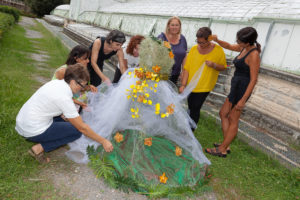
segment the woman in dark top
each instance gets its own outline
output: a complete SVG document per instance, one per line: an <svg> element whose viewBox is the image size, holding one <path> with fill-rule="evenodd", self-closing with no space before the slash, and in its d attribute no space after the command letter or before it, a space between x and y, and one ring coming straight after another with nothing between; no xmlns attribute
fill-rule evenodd
<svg viewBox="0 0 300 200"><path fill-rule="evenodd" d="M223 135L224 138L222 144L214 144L215 148L207 149L205 151L210 154L222 157L226 157L226 154L230 152L229 146L237 134L238 128L238 124L241 112L252 92L257 81L260 65L260 59L261 45L256 41L258 36L257 32L254 28L250 27L245 27L237 32L237 44L230 44L224 41L219 40L216 35L212 36L213 40L218 43L222 47L234 51L240 52L240 54L235 58L233 62L236 69L233 77L231 81L231 88L230 93L226 99L219 113L221 118Z"/></svg>
<svg viewBox="0 0 300 200"><path fill-rule="evenodd" d="M174 16L175 17L172 17L168 20L166 28L165 33L162 32L158 37L164 41L167 41L171 44L171 48L174 55L174 58L175 62L172 68L172 71L170 76L169 79L171 81L176 85L179 77L182 70L183 62L186 55L187 49L187 43L185 38L181 33L181 22L179 18Z"/></svg>
<svg viewBox="0 0 300 200"><path fill-rule="evenodd" d="M90 74L90 81L92 85L96 86L96 87L100 85L102 81L110 83L111 82L109 78L107 77L102 73L103 69L104 60L108 59L114 55L117 55L119 61L120 67L122 74L125 70L124 61L123 63L124 57L124 56L122 48L121 48L124 42L126 41L125 36L123 32L117 30L113 30L108 34L106 38L104 37L97 37L97 38L90 47L92 51L91 56L91 61L88 67Z"/></svg>

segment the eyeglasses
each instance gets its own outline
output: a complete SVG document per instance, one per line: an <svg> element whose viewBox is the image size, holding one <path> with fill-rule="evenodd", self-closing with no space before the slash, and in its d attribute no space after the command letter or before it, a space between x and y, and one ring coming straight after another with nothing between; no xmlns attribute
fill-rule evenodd
<svg viewBox="0 0 300 200"><path fill-rule="evenodd" d="M204 45L208 43L209 43L209 41L203 42L199 42L196 38L195 42L200 45Z"/></svg>
<svg viewBox="0 0 300 200"><path fill-rule="evenodd" d="M82 89L86 89L84 88L88 85L86 83L84 87L80 82L76 80L76 82Z"/></svg>

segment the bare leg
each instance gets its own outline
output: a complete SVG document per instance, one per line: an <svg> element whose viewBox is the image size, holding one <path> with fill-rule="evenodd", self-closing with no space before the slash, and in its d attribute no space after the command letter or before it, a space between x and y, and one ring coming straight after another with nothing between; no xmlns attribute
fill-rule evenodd
<svg viewBox="0 0 300 200"><path fill-rule="evenodd" d="M225 134L226 136L223 141L219 148L220 151L222 152L226 150L229 146L235 137L236 137L238 129L238 125L241 112L235 108L233 108L231 112L229 114L229 126Z"/></svg>
<svg viewBox="0 0 300 200"><path fill-rule="evenodd" d="M220 110L219 115L221 119L222 129L223 134L223 138L227 137L225 136L227 135L225 135L229 127L229 114L231 110L232 105L233 104L229 102L229 101L227 97L221 109Z"/></svg>

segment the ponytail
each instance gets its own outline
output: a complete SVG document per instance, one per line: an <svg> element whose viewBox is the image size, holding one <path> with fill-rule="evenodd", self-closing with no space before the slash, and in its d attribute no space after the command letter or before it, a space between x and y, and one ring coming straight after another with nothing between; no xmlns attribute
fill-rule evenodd
<svg viewBox="0 0 300 200"><path fill-rule="evenodd" d="M257 41L253 42L256 44L257 49L260 54L261 52L261 46Z"/></svg>

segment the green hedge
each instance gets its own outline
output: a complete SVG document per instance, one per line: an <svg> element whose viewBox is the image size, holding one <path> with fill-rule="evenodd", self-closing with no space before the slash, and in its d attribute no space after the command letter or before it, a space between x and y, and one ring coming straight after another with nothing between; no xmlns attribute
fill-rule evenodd
<svg viewBox="0 0 300 200"><path fill-rule="evenodd" d="M9 14L1 12L0 13L0 38L2 34L2 33L6 31L13 23L14 25L15 20L13 16Z"/></svg>
<svg viewBox="0 0 300 200"><path fill-rule="evenodd" d="M16 23L19 19L20 15L20 11L17 9L12 7L6 6L0 6L0 12L11 14L14 18L14 20Z"/></svg>

